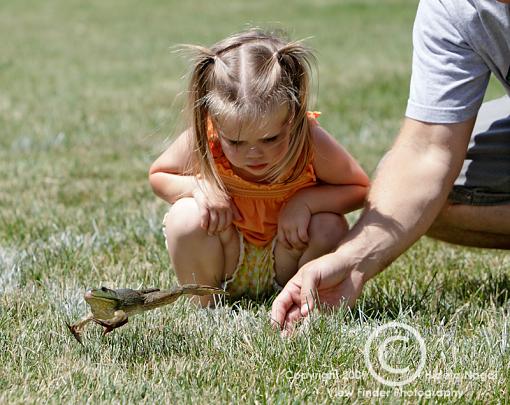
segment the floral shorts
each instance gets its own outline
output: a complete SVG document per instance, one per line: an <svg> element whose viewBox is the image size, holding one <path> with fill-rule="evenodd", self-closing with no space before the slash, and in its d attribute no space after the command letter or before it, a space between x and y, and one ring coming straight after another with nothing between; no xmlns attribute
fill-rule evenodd
<svg viewBox="0 0 510 405"><path fill-rule="evenodd" d="M276 236L270 243L263 247L256 246L244 240L242 233L238 231L240 246L240 254L237 266L231 278L223 282L222 287L230 294L230 298L238 298L245 296L254 299L270 295L274 292L282 290L282 287L276 282L275 275L275 268L274 251L277 239Z"/></svg>

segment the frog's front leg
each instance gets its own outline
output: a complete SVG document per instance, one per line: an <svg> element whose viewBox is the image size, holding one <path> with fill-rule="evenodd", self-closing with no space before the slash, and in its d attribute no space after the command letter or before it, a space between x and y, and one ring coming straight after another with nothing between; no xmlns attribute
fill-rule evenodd
<svg viewBox="0 0 510 405"><path fill-rule="evenodd" d="M93 313L89 313L86 317L83 318L79 321L72 325L66 324L68 328L73 335L79 343L83 345L81 338L85 327L88 323L94 319Z"/></svg>
<svg viewBox="0 0 510 405"><path fill-rule="evenodd" d="M93 321L105 328L103 332L104 335L110 332L115 329L124 325L128 322L128 316L125 312L121 310L114 311L114 317L107 320L105 320L94 318Z"/></svg>

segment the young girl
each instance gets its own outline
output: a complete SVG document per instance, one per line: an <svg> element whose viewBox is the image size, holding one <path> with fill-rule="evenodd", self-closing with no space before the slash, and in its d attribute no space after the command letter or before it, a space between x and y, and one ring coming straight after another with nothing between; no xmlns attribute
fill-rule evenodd
<svg viewBox="0 0 510 405"><path fill-rule="evenodd" d="M370 182L359 164L316 122L317 113L308 112L310 69L313 54L299 42L287 42L279 36L255 30L250 30L222 40L211 48L193 47L196 53L189 90L189 103L192 119L189 127L151 166L149 179L154 192L172 205L164 220L167 248L180 283L199 283L214 286L223 286L234 298L242 296L258 297L272 292L285 284L303 264L336 248L349 228L343 214L362 206ZM204 306L212 303L211 296L196 298Z"/></svg>

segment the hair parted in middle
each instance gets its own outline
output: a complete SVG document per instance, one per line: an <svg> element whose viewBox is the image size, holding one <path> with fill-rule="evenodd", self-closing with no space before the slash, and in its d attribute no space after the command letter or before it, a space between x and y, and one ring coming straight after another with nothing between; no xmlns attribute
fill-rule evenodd
<svg viewBox="0 0 510 405"><path fill-rule="evenodd" d="M216 171L208 140L208 119L215 125L216 116L235 120L240 123L248 123L261 122L283 106L287 107L290 126L289 150L285 158L270 170L266 177L267 182L289 182L296 179L305 169L309 163L312 152L309 122L307 116L311 74L315 58L311 50L299 41L289 42L279 33L265 32L259 29L251 29L231 36L217 43L210 48L193 45L187 45L195 54L189 89L189 104L192 120L191 126L194 145L194 155L192 159L192 171L215 184L225 193L225 187Z"/></svg>

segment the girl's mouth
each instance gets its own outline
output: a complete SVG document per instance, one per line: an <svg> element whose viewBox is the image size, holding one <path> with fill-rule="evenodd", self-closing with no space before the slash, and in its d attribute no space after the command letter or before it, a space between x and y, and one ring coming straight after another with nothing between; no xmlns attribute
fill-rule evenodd
<svg viewBox="0 0 510 405"><path fill-rule="evenodd" d="M261 164L251 165L247 165L248 168L252 170L261 170L266 168L267 166L267 164L263 163Z"/></svg>

